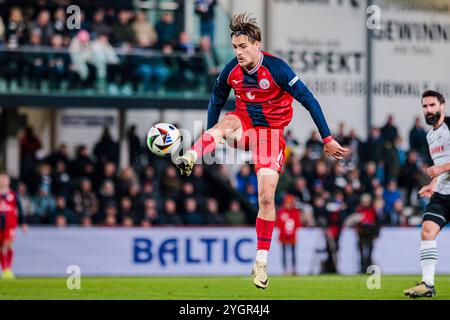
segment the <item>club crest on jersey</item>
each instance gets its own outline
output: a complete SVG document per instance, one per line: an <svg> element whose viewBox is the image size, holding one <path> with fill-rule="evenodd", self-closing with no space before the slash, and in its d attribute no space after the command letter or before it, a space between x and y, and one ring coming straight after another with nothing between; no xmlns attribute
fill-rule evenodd
<svg viewBox="0 0 450 320"><path fill-rule="evenodd" d="M251 95L253 94L251 92L247 92L246 95L248 99L253 100L255 99L255 95Z"/></svg>
<svg viewBox="0 0 450 320"><path fill-rule="evenodd" d="M270 87L270 83L268 79L264 78L260 80L259 83L260 88L262 88L264 90L268 89Z"/></svg>

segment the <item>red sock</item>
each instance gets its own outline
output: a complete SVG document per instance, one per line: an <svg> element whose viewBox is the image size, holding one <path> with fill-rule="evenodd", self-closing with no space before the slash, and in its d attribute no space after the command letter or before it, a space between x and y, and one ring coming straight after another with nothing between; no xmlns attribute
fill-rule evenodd
<svg viewBox="0 0 450 320"><path fill-rule="evenodd" d="M202 135L194 144L189 150L193 150L197 152L198 158L200 158L206 154L212 153L216 146L213 136L206 131Z"/></svg>
<svg viewBox="0 0 450 320"><path fill-rule="evenodd" d="M12 267L13 253L13 249L8 249L6 253L5 264L5 268L7 269L11 269Z"/></svg>
<svg viewBox="0 0 450 320"><path fill-rule="evenodd" d="M257 218L256 221L257 244L257 250L269 250L271 242L273 230L274 229L275 221L271 221L260 219L262 218Z"/></svg>
<svg viewBox="0 0 450 320"><path fill-rule="evenodd" d="M6 268L6 257L2 250L0 250L0 263L2 270L5 270Z"/></svg>

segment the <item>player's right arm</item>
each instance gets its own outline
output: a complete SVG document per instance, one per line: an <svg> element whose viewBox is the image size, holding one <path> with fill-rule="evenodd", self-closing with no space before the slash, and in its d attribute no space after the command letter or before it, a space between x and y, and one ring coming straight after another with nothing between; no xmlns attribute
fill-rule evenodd
<svg viewBox="0 0 450 320"><path fill-rule="evenodd" d="M231 90L231 88L228 83L228 79L229 75L236 65L237 63L237 59L233 59L231 62L226 65L219 75L216 81L209 101L208 108L207 125L207 129L212 128L218 121L222 107L224 106Z"/></svg>
<svg viewBox="0 0 450 320"><path fill-rule="evenodd" d="M434 177L430 183L422 187L418 192L421 197L429 198L433 195L435 187L436 186L438 177L436 177L438 176Z"/></svg>

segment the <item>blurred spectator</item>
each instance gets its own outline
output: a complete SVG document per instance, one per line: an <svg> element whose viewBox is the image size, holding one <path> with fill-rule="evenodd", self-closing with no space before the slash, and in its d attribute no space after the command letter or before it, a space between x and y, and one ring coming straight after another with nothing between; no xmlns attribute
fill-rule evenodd
<svg viewBox="0 0 450 320"><path fill-rule="evenodd" d="M93 192L91 183L89 179L82 179L80 186L80 190L77 190L74 192L73 199L75 213L77 217L76 221L83 221L83 218L88 217L93 221L96 216L99 210L99 203L97 195Z"/></svg>
<svg viewBox="0 0 450 320"><path fill-rule="evenodd" d="M95 66L97 73L97 78L101 86L105 86L107 78L107 72L114 73L118 70L116 66L119 62L119 59L115 51L109 42L108 34L100 33L92 43L91 50L92 50L91 57L91 63ZM110 77L114 78L114 74L110 75Z"/></svg>
<svg viewBox="0 0 450 320"><path fill-rule="evenodd" d="M203 65L202 69L198 70L198 74L206 74L206 89L209 93L211 91L218 76L220 72L220 61L218 56L216 52L212 47L210 38L206 37L202 37L200 40L199 50L199 54L203 57Z"/></svg>
<svg viewBox="0 0 450 320"><path fill-rule="evenodd" d="M157 47L162 48L167 44L172 45L170 46L175 46L177 38L177 30L172 12L164 12L161 17L161 20L155 25L155 29L157 33L158 40Z"/></svg>
<svg viewBox="0 0 450 320"><path fill-rule="evenodd" d="M366 163L365 167L365 171L364 169L361 179L361 182L362 186L361 191L367 193L372 194L374 193L373 182L373 181L377 179L377 166L375 162L371 161L367 163Z"/></svg>
<svg viewBox="0 0 450 320"><path fill-rule="evenodd" d="M145 207L142 220L140 225L149 226L158 225L162 223L162 219L160 217L156 208L156 204L154 205L149 205L149 203L155 203L152 201L148 201L153 199L147 199L145 203Z"/></svg>
<svg viewBox="0 0 450 320"><path fill-rule="evenodd" d="M53 33L56 34L60 35L63 41L63 37L65 37L69 35L68 33L68 29L66 27L66 22L67 20L66 13L63 7L58 7L55 11L53 15L53 21L52 23Z"/></svg>
<svg viewBox="0 0 450 320"><path fill-rule="evenodd" d="M47 66L48 75L49 79L49 89L60 89L61 87L62 81L68 79L69 77L70 58L68 54L62 51L64 43L63 42L63 38L61 34L56 34L52 36L51 43L52 51L48 53Z"/></svg>
<svg viewBox="0 0 450 320"><path fill-rule="evenodd" d="M135 21L132 23L132 27L135 34L136 40L139 43L146 43L149 47L153 47L157 44L158 36L153 25L149 21L147 15L145 11L136 11Z"/></svg>
<svg viewBox="0 0 450 320"><path fill-rule="evenodd" d="M34 215L29 223L49 223L52 215L55 208L55 198L51 195L50 190L48 186L43 185L39 189L37 195L34 196L32 200L33 201Z"/></svg>
<svg viewBox="0 0 450 320"><path fill-rule="evenodd" d="M181 182L174 166L173 165L169 165L165 170L163 177L161 179L161 191L168 196L175 196L180 192L181 186Z"/></svg>
<svg viewBox="0 0 450 320"><path fill-rule="evenodd" d="M100 214L106 216L106 211L108 207L112 207L116 208L117 204L117 196L115 188L113 182L110 180L105 180L99 192L99 204ZM94 220L95 224L96 220Z"/></svg>
<svg viewBox="0 0 450 320"><path fill-rule="evenodd" d="M75 79L71 79L71 84L70 84L72 88L77 87L79 82L86 88L92 87L96 78L96 71L94 66L92 63L92 44L90 40L90 34L85 30L80 30L77 34L72 40L68 48L70 55L72 63L72 69L77 77Z"/></svg>
<svg viewBox="0 0 450 320"><path fill-rule="evenodd" d="M81 145L77 147L76 156L71 166L72 168L72 173L74 177L88 177L92 178L95 168L95 164L89 155L87 147L85 145Z"/></svg>
<svg viewBox="0 0 450 320"><path fill-rule="evenodd" d="M255 206L256 208L258 205L258 192L257 187L253 186L255 185L251 183L247 183L246 188L244 194L246 197L248 202Z"/></svg>
<svg viewBox="0 0 450 320"><path fill-rule="evenodd" d="M312 198L309 190L307 186L306 180L302 177L298 177L294 180L294 184L290 190L289 188L289 192L302 202L309 203L311 202Z"/></svg>
<svg viewBox="0 0 450 320"><path fill-rule="evenodd" d="M200 18L200 34L203 38L205 36L210 38L213 44L215 40L215 14L214 10L217 3L217 0L195 0L194 9L195 7L195 12Z"/></svg>
<svg viewBox="0 0 450 320"><path fill-rule="evenodd" d="M389 180L397 177L400 171L400 165L401 167L398 151L394 142L392 142L388 140L384 141L383 159L385 174L385 181L389 181Z"/></svg>
<svg viewBox="0 0 450 320"><path fill-rule="evenodd" d="M72 192L71 178L67 169L65 162L61 160L57 160L56 167L52 174L52 193L56 196L61 196L68 200Z"/></svg>
<svg viewBox="0 0 450 320"><path fill-rule="evenodd" d="M396 199L393 205L392 211L391 214L391 225L394 226L407 226L408 224L407 217L405 214L405 209L403 201L400 197L399 199Z"/></svg>
<svg viewBox="0 0 450 320"><path fill-rule="evenodd" d="M123 224L128 227L133 226L136 222L138 218L138 213L133 210L132 202L131 202L130 198L126 197L123 197L120 202L120 212L119 214Z"/></svg>
<svg viewBox="0 0 450 320"><path fill-rule="evenodd" d="M291 274L296 276L296 249L297 231L301 226L301 211L295 207L295 196L288 194L283 198L283 205L277 210L276 226L279 230L279 240L282 246L282 257L283 273L286 275ZM291 273L288 272L287 253L289 249L291 256Z"/></svg>
<svg viewBox="0 0 450 320"><path fill-rule="evenodd" d="M291 129L288 129L285 135L286 146L291 146L289 147L295 148L299 146L300 144L298 140L293 136L293 133Z"/></svg>
<svg viewBox="0 0 450 320"><path fill-rule="evenodd" d="M245 213L241 210L241 206L239 202L235 200L234 200L230 202L229 210L224 213L224 217L227 224L232 225L245 225L246 223L246 217Z"/></svg>
<svg viewBox="0 0 450 320"><path fill-rule="evenodd" d="M131 24L131 20L133 17L133 12L128 10L120 10L117 16L117 22L113 26L113 32L114 36L113 43L115 47L121 47L125 45L132 45L136 43L136 39L135 32Z"/></svg>
<svg viewBox="0 0 450 320"><path fill-rule="evenodd" d="M44 187L49 190L49 192L53 189L52 186L53 183L52 170L51 166L47 163L44 162L39 165L37 169L38 169L36 173L33 177L33 183L30 185L33 195L39 188Z"/></svg>
<svg viewBox="0 0 450 320"><path fill-rule="evenodd" d="M166 65L160 53L155 53L151 56L143 55L137 55L133 57L133 59L136 65L136 75L141 79L143 86L143 90L145 93L150 92L158 92L163 86L169 77L170 75L170 70ZM151 43L149 39L141 37L138 41L137 49L147 50L151 48Z"/></svg>
<svg viewBox="0 0 450 320"><path fill-rule="evenodd" d="M119 146L117 142L112 139L110 132L108 127L104 127L102 135L100 141L95 144L93 152L97 159L97 165L101 167L107 162L111 162L118 166L119 162Z"/></svg>
<svg viewBox="0 0 450 320"><path fill-rule="evenodd" d="M104 219L103 225L107 227L113 227L117 226L118 221L117 214L118 211L116 206L112 204L108 204L105 208L104 215L105 218Z"/></svg>
<svg viewBox="0 0 450 320"><path fill-rule="evenodd" d="M236 184L237 184L236 188L240 193L245 194L247 189L247 185L249 184L253 185L254 189L257 189L257 179L256 175L251 169L250 165L246 164L244 164L240 169L236 177Z"/></svg>
<svg viewBox="0 0 450 320"><path fill-rule="evenodd" d="M306 141L306 148L310 149L311 154L310 155L311 159L315 160L320 158L322 157L323 145L322 140L321 140L318 132L314 130L311 134L310 138Z"/></svg>
<svg viewBox="0 0 450 320"><path fill-rule="evenodd" d="M205 174L205 170L204 166L200 165L194 166L192 174L188 177L188 181L192 183L196 191L196 195L200 198L208 196L211 189L211 186L208 179Z"/></svg>
<svg viewBox="0 0 450 320"><path fill-rule="evenodd" d="M426 132L422 125L419 117L417 117L416 116L414 125L412 128L409 133L409 141L410 149L416 151L420 154L423 159L427 159L429 157L428 148L428 144L426 138Z"/></svg>
<svg viewBox="0 0 450 320"><path fill-rule="evenodd" d="M324 211L322 208L321 214L326 214L326 217L319 217L320 220L325 223L324 227L326 244L327 258L323 265L322 273L337 273L339 244L339 241L345 216L346 206L342 192L338 191L334 195L326 205Z"/></svg>
<svg viewBox="0 0 450 320"><path fill-rule="evenodd" d="M399 222L398 217L394 212L394 203L399 199L401 199L401 194L397 186L397 182L395 179L391 179L388 183L386 189L383 194L383 198L385 202L385 207L384 209L386 213L390 216L390 224L393 225L398 225Z"/></svg>
<svg viewBox="0 0 450 320"><path fill-rule="evenodd" d="M104 9L100 8L99 8L94 12L93 19L91 26L91 34L93 39L95 39L101 34L108 35L109 37L112 33L112 29L105 21L105 13Z"/></svg>
<svg viewBox="0 0 450 320"><path fill-rule="evenodd" d="M33 168L35 167L37 161L36 156L36 152L42 147L41 140L37 136L34 131L32 127L28 126L24 130L24 132L18 138L20 146L20 175L24 181L30 181L28 178L32 176L33 172Z"/></svg>
<svg viewBox="0 0 450 320"><path fill-rule="evenodd" d="M413 150L408 153L406 163L402 167L400 171L399 178L398 182L399 186L405 188L406 203L408 206L411 202L411 197L413 190L419 187L418 175L420 170L419 169L417 152Z"/></svg>
<svg viewBox="0 0 450 320"><path fill-rule="evenodd" d="M381 129L381 134L382 138L384 141L388 141L392 143L394 143L394 142L398 135L398 131L395 125L394 124L393 115L389 115L386 123Z"/></svg>
<svg viewBox="0 0 450 320"><path fill-rule="evenodd" d="M35 30L39 30L40 32L41 41L43 45L48 45L50 44L50 40L54 33L53 26L52 28L51 21L51 16L49 11L47 10L43 10L41 11L40 11L35 21L30 23L29 28L31 31L30 37L33 37L32 33L37 31Z"/></svg>
<svg viewBox="0 0 450 320"><path fill-rule="evenodd" d="M357 135L355 130L351 128L350 132L349 136L348 136L344 139L343 144L344 146L348 146L351 152L348 156L350 158L350 162L356 164L360 162L362 149L362 143L358 136Z"/></svg>
<svg viewBox="0 0 450 320"><path fill-rule="evenodd" d="M11 7L9 14L9 18L6 24L6 35L7 47L12 49L16 48L20 45L24 44L28 40L27 33L27 26L24 19L21 8L17 7Z"/></svg>
<svg viewBox="0 0 450 320"><path fill-rule="evenodd" d="M46 162L52 166L52 168L56 168L58 162L63 162L67 168L70 164L67 145L65 143L61 143L63 144L60 144L57 150L49 155L45 160Z"/></svg>
<svg viewBox="0 0 450 320"><path fill-rule="evenodd" d="M30 88L34 88L39 89L41 88L42 81L46 75L47 67L47 62L48 56L43 52L36 50L32 50L32 52L27 53L25 56L25 62L27 69L27 75L30 81ZM42 39L42 32L40 28L36 28L31 30L30 35L30 45L32 49L37 49L43 44Z"/></svg>
<svg viewBox="0 0 450 320"><path fill-rule="evenodd" d="M148 200L155 200L151 199L143 199L140 186L138 183L132 183L129 187L126 194L130 199L133 205L133 210L136 212L142 212L144 207L144 202Z"/></svg>
<svg viewBox="0 0 450 320"><path fill-rule="evenodd" d="M136 127L137 126L133 125L128 128L127 135L129 158L129 164L134 168L135 168L139 169L138 162L139 164L140 155L142 151L142 148L140 140L136 132Z"/></svg>
<svg viewBox="0 0 450 320"><path fill-rule="evenodd" d="M208 198L206 201L205 219L205 223L209 225L222 225L225 223L225 219L219 211L219 206L217 200L213 198Z"/></svg>
<svg viewBox="0 0 450 320"><path fill-rule="evenodd" d="M380 132L380 128L372 127L369 134L367 141L363 146L364 150L363 155L365 156L361 159L363 162L374 161L377 163L383 158L383 139Z"/></svg>
<svg viewBox="0 0 450 320"><path fill-rule="evenodd" d="M53 220L53 223L57 225L58 226L65 226L68 224L72 224L75 222L74 215L72 211L72 210L67 207L67 203L65 198L61 196L57 196L59 197L56 197L56 206L52 216Z"/></svg>
<svg viewBox="0 0 450 320"><path fill-rule="evenodd" d="M20 182L18 185L17 190L18 200L20 203L21 208L24 221L24 223L28 224L32 218L34 211L32 199L29 193L28 194L27 185L24 183ZM38 221L34 221L35 224Z"/></svg>
<svg viewBox="0 0 450 320"><path fill-rule="evenodd" d="M185 207L186 209L184 214L183 215L184 220L186 224L191 225L200 225L205 223L204 217L202 213L198 210L198 206L197 201L193 198L187 198L185 201Z"/></svg>
<svg viewBox="0 0 450 320"><path fill-rule="evenodd" d="M345 140L347 140L347 136L345 134L345 123L343 122L339 122L338 127L337 133L334 135L334 139L340 144L343 145Z"/></svg>
<svg viewBox="0 0 450 320"><path fill-rule="evenodd" d="M378 236L379 230L376 211L372 203L372 197L368 194L363 194L359 205L356 210L359 215L359 223L357 224L358 244L360 255L360 273L363 274L367 273L367 268L373 264L372 260L372 256L374 241Z"/></svg>
<svg viewBox="0 0 450 320"><path fill-rule="evenodd" d="M177 208L175 200L171 199L166 199L164 202L164 206L163 211L164 213L161 220L161 223L167 225L179 225L183 224L183 220L181 216L177 213Z"/></svg>
<svg viewBox="0 0 450 320"><path fill-rule="evenodd" d="M194 197L198 201L200 201L204 199L199 199L196 195L195 189L193 184L190 182L184 182L181 187L181 189L179 193L176 197L177 207L179 211L179 212L183 212L187 209L183 206L185 205L185 201L187 198Z"/></svg>

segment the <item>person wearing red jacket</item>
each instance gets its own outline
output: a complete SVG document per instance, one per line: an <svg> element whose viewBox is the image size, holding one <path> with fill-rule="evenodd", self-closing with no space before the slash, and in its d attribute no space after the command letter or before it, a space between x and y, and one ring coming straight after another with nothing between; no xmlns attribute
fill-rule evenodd
<svg viewBox="0 0 450 320"><path fill-rule="evenodd" d="M372 259L372 254L375 240L378 236L379 232L379 228L378 224L376 211L374 206L372 202L372 197L368 194L363 194L361 197L359 206L356 209L356 211L359 215L359 223L356 228L358 236L358 245L360 256L360 273L365 274L369 266L373 264Z"/></svg>
<svg viewBox="0 0 450 320"><path fill-rule="evenodd" d="M297 231L301 226L301 210L295 207L295 196L288 194L284 197L282 205L277 212L276 226L279 230L279 240L282 245L282 256L283 270L285 275L289 274L288 273L287 260L287 251L290 250L291 251L292 271L292 275L296 275L296 237Z"/></svg>

